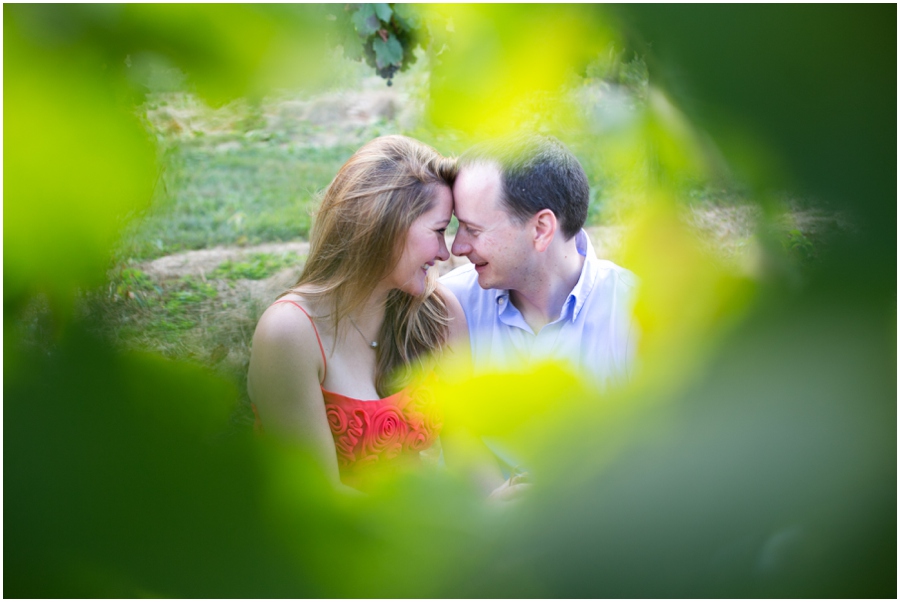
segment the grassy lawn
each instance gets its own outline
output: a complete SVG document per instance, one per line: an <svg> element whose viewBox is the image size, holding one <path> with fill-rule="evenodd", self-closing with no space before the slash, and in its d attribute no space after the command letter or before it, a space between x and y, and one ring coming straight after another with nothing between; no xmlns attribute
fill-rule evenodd
<svg viewBox="0 0 900 602"><path fill-rule="evenodd" d="M165 157L158 197L153 207L128 228L120 255L135 260L145 260L186 250L207 248L219 245L255 245L265 242L280 242L307 238L317 193L326 187L338 169L356 149L356 144L322 148L301 148L271 144L232 142L212 146L194 143L173 148Z"/></svg>

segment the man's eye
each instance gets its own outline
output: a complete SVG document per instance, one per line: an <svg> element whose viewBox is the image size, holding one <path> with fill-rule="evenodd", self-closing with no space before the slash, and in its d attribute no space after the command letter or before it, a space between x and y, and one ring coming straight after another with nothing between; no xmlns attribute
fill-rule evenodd
<svg viewBox="0 0 900 602"><path fill-rule="evenodd" d="M436 232L442 235L446 232L446 228L440 228L442 229L438 229Z"/></svg>

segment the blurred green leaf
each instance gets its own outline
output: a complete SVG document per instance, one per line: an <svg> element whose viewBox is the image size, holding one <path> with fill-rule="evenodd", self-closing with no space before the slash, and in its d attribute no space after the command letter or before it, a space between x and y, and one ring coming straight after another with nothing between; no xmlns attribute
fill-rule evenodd
<svg viewBox="0 0 900 602"><path fill-rule="evenodd" d="M507 133L523 125L516 120L518 108L540 94L558 91L570 76L583 70L590 61L616 37L611 22L599 8L587 5L430 5L424 8L432 21L454 24L452 33L436 28L436 47L446 46L433 70L429 117L437 126L485 136ZM551 103L542 113L546 115L563 108Z"/></svg>
<svg viewBox="0 0 900 602"><path fill-rule="evenodd" d="M402 29L407 31L420 28L421 20L411 4L395 4L393 8L393 15L395 20Z"/></svg>
<svg viewBox="0 0 900 602"><path fill-rule="evenodd" d="M391 18L393 12L389 4L385 3L373 3L374 11L377 16L381 21L388 22Z"/></svg>
<svg viewBox="0 0 900 602"><path fill-rule="evenodd" d="M614 11L628 23L628 32L636 45L652 44L651 77L668 90L693 121L711 134L735 168L760 187L780 187L797 181L816 195L861 216L882 245L881 262L892 258L888 270L896 273L896 127L896 5L848 5L797 5L682 7L617 6Z"/></svg>
<svg viewBox="0 0 900 602"><path fill-rule="evenodd" d="M4 94L4 200L4 297L8 299L40 290L46 291L61 309L71 302L74 289L102 283L111 247L128 211L148 205L155 175L153 146L135 117L118 101L97 55L88 48L73 49L65 53L53 53L26 40L17 27L21 16L4 6L5 89Z"/></svg>
<svg viewBox="0 0 900 602"><path fill-rule="evenodd" d="M354 25L360 37L366 37L373 34L378 31L380 24L378 18L375 13L375 8L373 4L369 3L358 4L358 7L353 14L351 18Z"/></svg>
<svg viewBox="0 0 900 602"><path fill-rule="evenodd" d="M373 46L376 56L376 63L379 68L383 68L389 65L399 65L403 57L403 49L395 36L391 33L386 42L380 38L374 39Z"/></svg>

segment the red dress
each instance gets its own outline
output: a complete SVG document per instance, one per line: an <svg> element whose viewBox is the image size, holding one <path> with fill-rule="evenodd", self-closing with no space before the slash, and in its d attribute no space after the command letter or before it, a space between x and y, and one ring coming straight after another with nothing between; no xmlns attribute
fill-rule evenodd
<svg viewBox="0 0 900 602"><path fill-rule="evenodd" d="M419 462L419 453L431 447L439 435L443 422L442 412L429 391L421 387L415 389L408 387L388 397L372 400L360 400L337 393L322 389L327 418L334 440L342 479L350 485L358 481L361 470L376 467L392 469L402 465ZM326 371L325 353L315 324L307 312L296 301L282 300L275 303L290 303L300 309L311 320L319 345ZM261 429L260 419L256 414L256 429Z"/></svg>

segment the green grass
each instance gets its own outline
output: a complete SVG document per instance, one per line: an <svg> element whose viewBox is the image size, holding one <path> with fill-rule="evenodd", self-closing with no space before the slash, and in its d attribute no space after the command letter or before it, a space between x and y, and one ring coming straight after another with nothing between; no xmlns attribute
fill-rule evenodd
<svg viewBox="0 0 900 602"><path fill-rule="evenodd" d="M256 144L234 141L227 147L187 144L172 148L163 159L163 173L154 204L144 215L137 217L126 231L119 254L123 258L145 260L185 250L208 248L220 245L249 245L307 238L317 194L327 186L339 168L356 149L357 144L323 148L302 148L273 144Z"/></svg>
<svg viewBox="0 0 900 602"><path fill-rule="evenodd" d="M242 262L226 261L219 265L214 271L209 274L209 278L222 278L228 280L246 279L253 280L262 280L285 268L298 266L302 260L300 256L292 252L287 252L282 254L260 253L252 254L249 261Z"/></svg>
<svg viewBox="0 0 900 602"><path fill-rule="evenodd" d="M131 320L129 336L139 333L148 336L166 336L166 333L188 330L198 325L199 319L198 313L203 309L204 304L218 298L218 289L207 281L191 276L185 276L177 280L157 282L140 269L130 267L121 270L118 274L113 276L111 289L115 290L112 301L121 303L121 307L134 313L137 319Z"/></svg>
<svg viewBox="0 0 900 602"><path fill-rule="evenodd" d="M204 365L235 385L241 396L232 418L237 429L249 428L252 421L246 390L246 376L249 363L250 343L257 319L268 303L253 294L251 283L269 276L283 267L297 266L303 259L294 253L279 254L259 254L244 262L224 262L207 278L189 275L178 278L166 278L150 274L134 266L116 268L110 272L110 283L105 291L94 291L84 296L84 309L94 329L122 349L149 351L172 359ZM52 325L41 319L48 311L36 308L30 320L24 322L24 333L37 342L52 338Z"/></svg>

